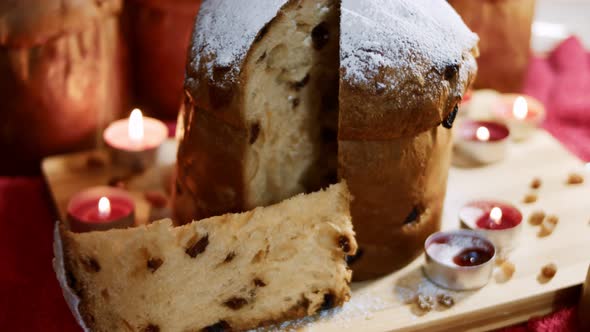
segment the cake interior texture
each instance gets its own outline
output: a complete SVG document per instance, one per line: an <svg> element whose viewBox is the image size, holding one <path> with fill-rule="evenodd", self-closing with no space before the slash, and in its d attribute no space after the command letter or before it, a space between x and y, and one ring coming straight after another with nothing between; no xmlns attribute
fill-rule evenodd
<svg viewBox="0 0 590 332"><path fill-rule="evenodd" d="M244 115L246 122L251 124L251 141L245 152L245 208L274 203L302 192L314 191L336 178L338 62L338 31L338 6L335 0L308 0L290 2L270 24L271 28L259 35L260 42L253 45L244 67L244 75L249 78L245 83Z"/></svg>
<svg viewBox="0 0 590 332"><path fill-rule="evenodd" d="M219 216L174 228L170 219L135 228L78 234L61 230L68 285L81 300L78 309L87 327L93 331L205 331L243 330L312 314L324 309L342 305L350 296L348 285L351 279L351 271L345 263L345 256L357 251L349 213L350 196L345 184L339 184L317 193L296 196L279 204L242 213Z"/></svg>
<svg viewBox="0 0 590 332"><path fill-rule="evenodd" d="M194 220L230 212L238 212L279 202L298 193L314 191L336 182L337 164L338 80L338 47L339 0L303 0L286 2L269 22L259 30L237 74L234 67L222 65L203 66L204 58L200 63L187 65L187 77L211 75L211 80L195 80L188 78L185 84L187 91L182 119L184 136L179 147L178 178L174 202L176 218L181 224ZM215 29L197 23L197 30ZM208 35L204 32L203 43L208 45ZM232 3L227 10L235 10L237 4Z"/></svg>

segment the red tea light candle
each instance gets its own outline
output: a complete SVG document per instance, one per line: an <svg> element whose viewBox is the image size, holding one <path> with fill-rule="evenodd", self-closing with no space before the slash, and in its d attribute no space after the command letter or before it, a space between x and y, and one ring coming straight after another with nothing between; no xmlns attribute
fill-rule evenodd
<svg viewBox="0 0 590 332"><path fill-rule="evenodd" d="M168 134L168 129L164 123L154 118L144 117L139 109L134 109L129 118L116 121L110 125L105 131L102 138L110 149L111 154L111 158L114 164L131 168L135 170L142 170L152 165L155 161L157 152L162 144L166 139Z"/></svg>
<svg viewBox="0 0 590 332"><path fill-rule="evenodd" d="M545 116L545 109L542 103L536 99L532 97L513 94L506 94L499 98L492 109L492 113L494 118L505 123L509 126L513 139L517 141L521 141L526 139L532 135L542 122Z"/></svg>
<svg viewBox="0 0 590 332"><path fill-rule="evenodd" d="M126 228L134 226L134 203L132 197L126 192L120 189L109 187L96 187L76 194L70 201L67 208L68 222L72 231L79 232L102 231L117 228Z"/></svg>
<svg viewBox="0 0 590 332"><path fill-rule="evenodd" d="M515 207L507 203L492 201L482 201L471 202L461 208L459 215L460 222L463 226L483 234L491 240L499 250L500 254L505 255L514 249L518 244L518 240L522 230L522 223L523 217L520 211Z"/></svg>
<svg viewBox="0 0 590 332"><path fill-rule="evenodd" d="M493 270L493 265L496 255L496 249L493 243L482 235L476 232L467 230L455 230L457 231L439 232L432 235L425 241L425 245L426 261L424 267L425 275L434 283L445 288L456 290L468 290L481 288L486 285L491 277Z"/></svg>
<svg viewBox="0 0 590 332"><path fill-rule="evenodd" d="M482 121L464 120L458 127L459 132L456 142L456 149L462 154L468 157L474 161L481 164L488 164L497 162L505 158L510 131L506 126L500 123L488 121Z"/></svg>

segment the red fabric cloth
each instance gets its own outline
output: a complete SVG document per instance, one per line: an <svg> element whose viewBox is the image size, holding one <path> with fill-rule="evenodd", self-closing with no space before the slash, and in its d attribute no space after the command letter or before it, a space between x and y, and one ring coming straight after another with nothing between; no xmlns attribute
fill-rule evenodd
<svg viewBox="0 0 590 332"><path fill-rule="evenodd" d="M54 217L51 206L51 200L48 195L43 180L39 178L0 178L0 331L30 332L37 331L57 332L80 331L66 305L52 269L52 238Z"/></svg>
<svg viewBox="0 0 590 332"><path fill-rule="evenodd" d="M571 151L586 161L590 161L590 55L584 49L580 41L576 37L571 37L558 46L547 59L535 58L531 61L525 83L524 92L541 100L545 105L548 111L544 125L545 129L558 139Z"/></svg>
<svg viewBox="0 0 590 332"><path fill-rule="evenodd" d="M52 204L43 180L38 178L16 178L0 177L0 331L21 331L66 332L79 330L63 298L52 268L52 238L54 215L52 211ZM577 39L571 38L559 46L548 59L534 58L531 62L524 92L538 98L546 104L548 112L545 128L558 138L570 149L583 159L590 162L590 55L585 52ZM575 331L575 308L566 308L546 317L530 319L529 323L503 330L507 332L540 332Z"/></svg>

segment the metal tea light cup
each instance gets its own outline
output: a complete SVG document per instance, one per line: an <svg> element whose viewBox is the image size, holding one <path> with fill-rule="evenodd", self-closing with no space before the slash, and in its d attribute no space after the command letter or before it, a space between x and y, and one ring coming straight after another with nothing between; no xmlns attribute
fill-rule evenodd
<svg viewBox="0 0 590 332"><path fill-rule="evenodd" d="M423 269L426 277L434 283L442 287L453 290L471 290L478 289L486 285L489 281L492 275L497 251L493 243L484 236L476 232L468 230L457 230L453 231L445 231L436 233L427 238L424 244L426 259ZM441 261L431 255L428 249L433 243L444 238L449 238L454 236L467 237L478 240L481 244L481 248L492 252L492 257L487 261L479 265L471 266L465 266L451 265Z"/></svg>

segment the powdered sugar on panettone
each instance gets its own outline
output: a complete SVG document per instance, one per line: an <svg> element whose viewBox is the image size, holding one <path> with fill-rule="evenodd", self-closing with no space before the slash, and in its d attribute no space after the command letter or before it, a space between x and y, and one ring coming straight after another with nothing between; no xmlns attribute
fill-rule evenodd
<svg viewBox="0 0 590 332"><path fill-rule="evenodd" d="M464 52L469 51L477 45L478 37L468 29L457 14L445 1L437 0L343 0L341 20L341 66L345 72L344 79L350 80L352 84L365 84L374 80L383 68L393 68L396 72L396 77L386 83L392 89L407 79L402 74L419 76L433 69L438 72L444 71L445 66L459 63L462 59Z"/></svg>
<svg viewBox="0 0 590 332"><path fill-rule="evenodd" d="M204 0L201 6L193 35L191 50L190 66L195 69L205 65L210 76L214 67L228 67L232 69L225 79L232 80L237 77L240 65L259 32L275 17L281 8L288 1L282 0L248 1L240 0Z"/></svg>

